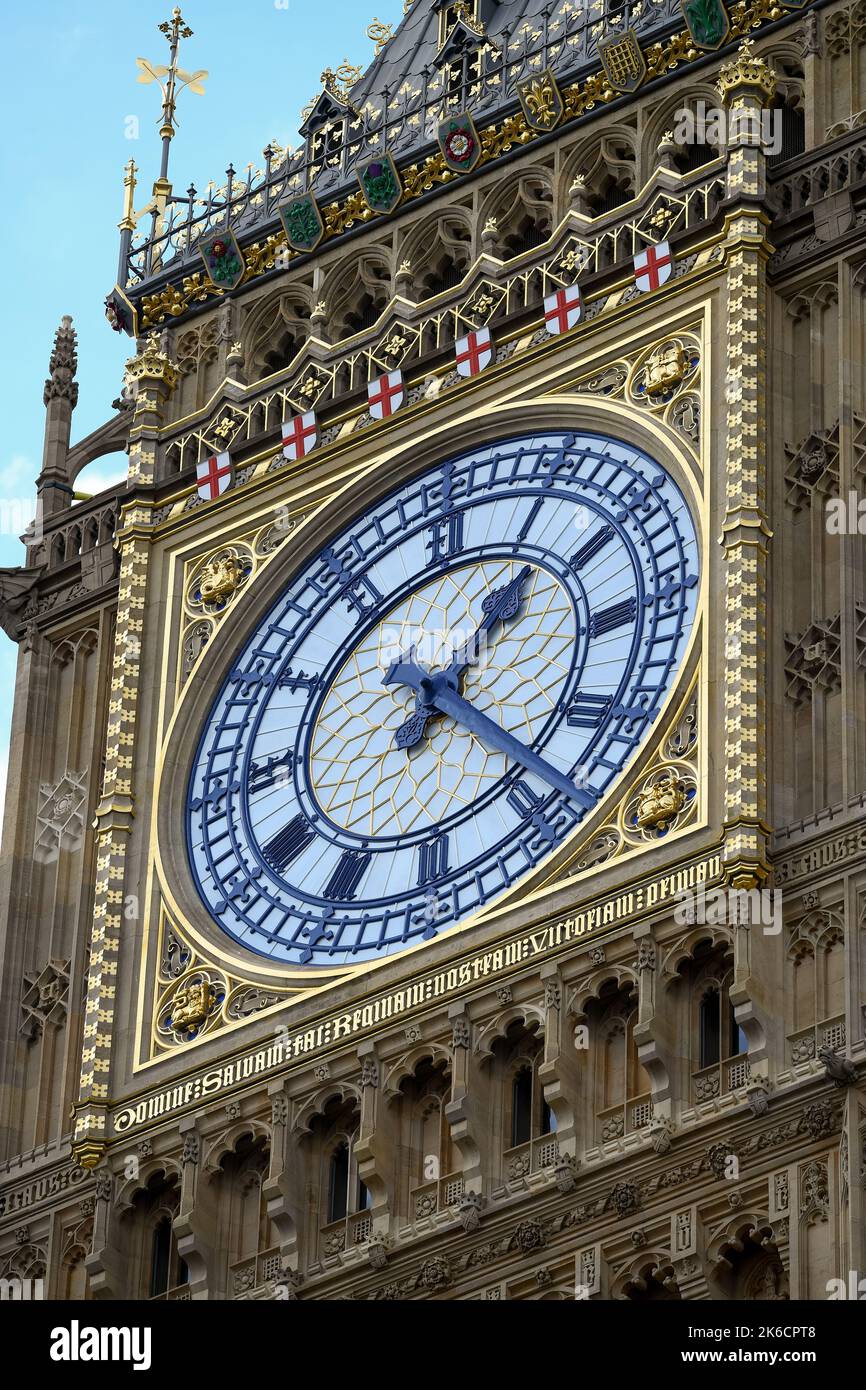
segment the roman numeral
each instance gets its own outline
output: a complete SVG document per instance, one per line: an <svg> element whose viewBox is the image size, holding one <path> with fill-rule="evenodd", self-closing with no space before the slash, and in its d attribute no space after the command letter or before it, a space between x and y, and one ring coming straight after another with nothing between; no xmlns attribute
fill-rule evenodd
<svg viewBox="0 0 866 1390"><path fill-rule="evenodd" d="M322 678L321 674L308 674L302 670L295 675L290 667L279 677L278 688L283 689L288 688L293 694L299 689L304 689L312 696L321 686Z"/></svg>
<svg viewBox="0 0 866 1390"><path fill-rule="evenodd" d="M614 528L608 524L603 527L579 549L575 553L569 561L570 567L576 572L583 568L591 559L605 547L615 534Z"/></svg>
<svg viewBox="0 0 866 1390"><path fill-rule="evenodd" d="M382 596L368 577L363 577L356 580L343 591L343 596L351 609L357 612L359 616L364 617L374 612L382 600Z"/></svg>
<svg viewBox="0 0 866 1390"><path fill-rule="evenodd" d="M542 798L536 793L524 781L517 781L505 800L509 806L520 819L524 819L531 814L537 805L541 802Z"/></svg>
<svg viewBox="0 0 866 1390"><path fill-rule="evenodd" d="M348 902L353 900L358 887L372 856L368 851L345 851L324 890L324 896L328 899L339 902Z"/></svg>
<svg viewBox="0 0 866 1390"><path fill-rule="evenodd" d="M570 727L597 728L602 724L610 708L612 701L612 696L603 696L577 691L574 700L567 710L567 722Z"/></svg>
<svg viewBox="0 0 866 1390"><path fill-rule="evenodd" d="M517 537L517 543L521 543L525 541L543 505L542 501L539 497L534 502L532 507Z"/></svg>
<svg viewBox="0 0 866 1390"><path fill-rule="evenodd" d="M326 565L342 586L342 596L353 610L363 617L374 611L377 605L382 602L382 597L369 577L363 576L353 579L351 573L334 551L329 549L323 555Z"/></svg>
<svg viewBox="0 0 866 1390"><path fill-rule="evenodd" d="M589 629L591 637L597 637L633 621L636 615L636 599L632 597L591 616Z"/></svg>
<svg viewBox="0 0 866 1390"><path fill-rule="evenodd" d="M521 821L529 821L536 832L538 839L547 844L553 844L563 835L568 822L567 817L561 816L554 821L548 820L536 809L543 799L523 781L517 781L505 800Z"/></svg>
<svg viewBox="0 0 866 1390"><path fill-rule="evenodd" d="M263 851L265 859L277 872L283 872L306 848L314 838L315 834L304 816L299 813L265 846Z"/></svg>
<svg viewBox="0 0 866 1390"><path fill-rule="evenodd" d="M438 881L448 872L449 844L448 835L441 835L422 844L419 850L419 866L418 885L422 886Z"/></svg>
<svg viewBox="0 0 866 1390"><path fill-rule="evenodd" d="M428 543L431 564L452 556L463 548L464 525L465 517L463 511L451 513L435 521L430 529L430 539Z"/></svg>
<svg viewBox="0 0 866 1390"><path fill-rule="evenodd" d="M293 762L293 756L289 751L281 754L274 754L268 757L262 762L252 762L250 769L249 792L253 793L274 785L279 781L286 782L292 772Z"/></svg>

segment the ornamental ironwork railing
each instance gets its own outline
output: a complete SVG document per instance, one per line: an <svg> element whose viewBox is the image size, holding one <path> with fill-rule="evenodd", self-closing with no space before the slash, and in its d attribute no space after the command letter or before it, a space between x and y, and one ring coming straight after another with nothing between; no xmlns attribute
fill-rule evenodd
<svg viewBox="0 0 866 1390"><path fill-rule="evenodd" d="M599 63L598 41L634 29L641 38L651 35L660 38L683 26L680 0L592 0L588 6L576 0L564 0L548 6L530 21L500 32L481 42L477 64L455 84L447 67L424 66L417 76L407 76L394 92L386 87L353 106L351 92L346 94L349 109L342 138L336 147L320 152L311 140L297 150L270 145L263 151L264 167L249 166L241 175L229 164L223 184L210 184L202 197L192 184L183 196L171 194L162 214L153 213L147 233L123 234L118 282L130 290L197 255L197 242L208 232L230 228L240 237L276 217L277 205L294 195L312 188L320 199L330 199L352 184L356 165L386 150L397 160L435 148L436 127L451 112L468 109L479 122L499 110L516 104L518 83L548 68L563 80Z"/></svg>
<svg viewBox="0 0 866 1390"><path fill-rule="evenodd" d="M428 365L436 354L450 353L457 338L474 328L516 322L532 309L540 312L545 296L628 260L649 242L696 229L710 222L724 197L724 178L717 159L674 187L656 187L599 222L598 232L582 235L560 228L542 245L516 259L515 268L493 274L473 268L443 306L409 310L404 300L386 303L372 328L339 342L312 346L306 341L280 372L203 417L164 430L163 478L179 476L216 450L241 451L277 431L286 414L313 409L322 411L364 389L369 379L398 367L408 373L421 358ZM515 329L498 341L497 357L510 355L519 330ZM601 299L586 308L587 321L605 306ZM547 336L543 328L538 331L539 342Z"/></svg>

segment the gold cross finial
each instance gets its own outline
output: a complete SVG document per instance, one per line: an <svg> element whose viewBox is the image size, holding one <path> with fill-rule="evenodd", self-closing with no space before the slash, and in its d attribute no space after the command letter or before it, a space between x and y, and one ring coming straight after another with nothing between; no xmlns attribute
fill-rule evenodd
<svg viewBox="0 0 866 1390"><path fill-rule="evenodd" d="M193 32L183 19L179 6L173 9L172 20L163 22L159 27L160 31L167 37L172 46L176 44L179 38L189 38L193 36Z"/></svg>
<svg viewBox="0 0 866 1390"><path fill-rule="evenodd" d="M170 50L169 66L152 64L149 60L140 57L135 60L140 70L138 81L145 84L157 81L163 95L161 135L163 143L160 179L164 184L167 180L169 147L176 128L176 102L180 91L187 87L193 94L204 94L203 82L208 76L206 69L190 73L181 70L178 65L178 53L181 40L193 37L193 32L183 18L180 8L175 7L171 18L158 26L161 33L166 37Z"/></svg>

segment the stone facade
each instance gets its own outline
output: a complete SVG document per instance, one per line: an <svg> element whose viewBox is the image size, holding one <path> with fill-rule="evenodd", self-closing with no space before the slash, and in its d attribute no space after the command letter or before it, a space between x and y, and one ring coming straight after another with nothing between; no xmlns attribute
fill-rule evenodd
<svg viewBox="0 0 866 1390"><path fill-rule="evenodd" d="M470 172L402 161L403 203L374 217L325 165L324 240L308 254L286 255L285 233L237 225L246 276L231 295L164 260L125 294L140 330L114 417L81 444L70 444L77 364L74 328L64 319L50 360L39 528L27 537L27 565L0 573L0 617L20 646L3 846L0 934L0 1278L41 1279L48 1297L207 1299L825 1299L828 1280L866 1269L866 571L862 535L827 528L828 503L862 495L866 470L866 21L862 0L801 8L735 4L720 48L692 43L678 8L644 50L649 72L633 92L614 90L593 70L570 87L559 57L549 94L468 101L483 155ZM703 575L698 627L670 706L610 799L539 869L467 925L376 967L338 971L319 988L233 946L215 928L191 884L178 803L203 722L238 645L293 572L366 503L456 447L489 440L494 429L592 428L646 449L675 474L700 525ZM517 20L566 8L491 4L444 18L446 43L518 42ZM129 451L129 485L77 502L72 485L85 464L120 447ZM408 72L428 59L405 35L443 7L417 0L357 92L368 98L391 46ZM495 365L469 383L454 372L454 337L485 325L495 333ZM668 132L702 101L730 120L725 143L684 147ZM664 237L676 258L671 281L650 296L635 290L632 255ZM322 445L300 464L285 461L279 429L284 415L316 408ZM380 424L366 410L367 379L400 368L408 386L407 408ZM543 298L580 281L585 317L570 336L545 334ZM210 504L196 494L195 464L225 450L234 459L234 487ZM314 156L349 99L330 74L307 125ZM782 149L768 157L759 132L769 111L785 131Z"/></svg>

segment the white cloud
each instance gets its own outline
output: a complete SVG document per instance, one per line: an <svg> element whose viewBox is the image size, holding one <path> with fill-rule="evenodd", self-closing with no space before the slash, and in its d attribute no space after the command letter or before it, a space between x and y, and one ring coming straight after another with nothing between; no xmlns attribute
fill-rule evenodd
<svg viewBox="0 0 866 1390"><path fill-rule="evenodd" d="M100 467L98 462L88 465L77 478L74 485L76 491L83 492L91 495L95 495L104 489L123 480L127 477L128 467L127 458L123 457L115 459L113 463L106 466Z"/></svg>
<svg viewBox="0 0 866 1390"><path fill-rule="evenodd" d="M0 462L0 495L7 497L18 496L35 496L35 482L39 469L27 455L14 455L7 462Z"/></svg>

